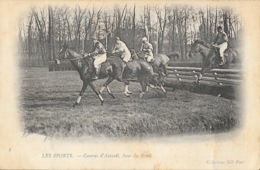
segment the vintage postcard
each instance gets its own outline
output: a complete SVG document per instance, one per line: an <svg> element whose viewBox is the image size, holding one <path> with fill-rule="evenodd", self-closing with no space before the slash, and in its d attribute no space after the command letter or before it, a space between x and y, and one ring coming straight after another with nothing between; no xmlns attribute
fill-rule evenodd
<svg viewBox="0 0 260 170"><path fill-rule="evenodd" d="M256 1L135 1L126 0L96 1L84 0L78 1L68 0L46 1L0 1L0 36L0 110L1 118L0 169L237 169L260 169L260 131L259 127L260 113L259 79L260 63L260 3Z"/></svg>

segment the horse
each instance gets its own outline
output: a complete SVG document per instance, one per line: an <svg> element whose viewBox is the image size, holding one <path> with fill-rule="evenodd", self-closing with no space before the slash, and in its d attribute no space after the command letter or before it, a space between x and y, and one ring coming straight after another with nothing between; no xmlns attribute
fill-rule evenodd
<svg viewBox="0 0 260 170"><path fill-rule="evenodd" d="M154 61L149 63L152 65L152 66L155 72L159 75L158 79L160 82L164 82L164 77L168 75L167 68L168 65L170 60L168 56L164 54L158 54L154 56ZM141 53L136 53L135 50L131 49L130 50L131 54L133 59L140 59L138 58L145 60L144 57L143 53L139 52Z"/></svg>
<svg viewBox="0 0 260 170"><path fill-rule="evenodd" d="M127 79L133 79L133 77L137 77L138 83L139 81L142 87L142 90L139 97L141 99L144 94L144 89L149 86L153 88L160 88L163 92L165 94L167 93L162 85L164 80L165 79L161 78L161 74L159 74L159 78L157 80L154 76L154 68L156 68L157 67L152 65L151 69L149 64L151 64L144 60L139 58L136 52L132 49L130 49L131 56L131 60L130 61L126 63L126 67L125 69L126 71L122 74L124 74L125 90L124 94L128 97L131 95L128 95L133 93L128 90L128 89L130 81ZM121 58L121 54L117 53L107 53L108 58L109 57L112 56L116 56L120 58ZM161 58L157 58L155 63L159 66L160 66L161 61L165 61L163 57ZM140 69L141 67L146 68L141 70ZM167 73L167 71L166 66L165 69ZM149 68L149 71L147 71L147 68Z"/></svg>
<svg viewBox="0 0 260 170"><path fill-rule="evenodd" d="M101 94L104 89L106 88L109 94L112 98L115 98L108 85L115 79L119 81L124 82L127 87L129 84L129 80L124 80L120 79L120 75L122 71L122 66L124 61L118 57L109 57L105 62L101 64L99 79L108 78L101 88L98 92L92 83L94 81L92 77L94 67L93 65L93 61L94 59L89 57L87 58L82 57L82 56L70 48L65 44L64 44L61 49L59 53L59 59L56 59L54 63L59 64L63 61L67 59L70 60L70 61L73 66L78 72L83 83L80 93L74 105L72 106L74 107L79 104L84 93L87 87L88 86L92 87L91 88L95 93L98 97L101 102L101 106L102 104L103 106L104 100ZM132 66L135 70L131 72L138 74L140 74L140 72L146 76L150 77L157 85L161 84L155 79L153 71L150 66L149 63L138 62L137 64L133 63ZM142 87L144 83L142 81L142 79L138 79ZM166 93L164 88L161 85L162 91ZM140 95L142 97L144 93L144 89ZM142 77L141 75L140 78Z"/></svg>
<svg viewBox="0 0 260 170"><path fill-rule="evenodd" d="M199 40L196 40L191 46L189 53L189 57L193 57L194 55L198 53L202 56L202 60L203 64L202 69L200 73L197 78L196 83L199 84L203 74L213 68L221 68L224 66L220 66L219 63L220 63L219 50L214 47L214 46L212 47L208 44L203 41ZM224 53L224 62L226 66L235 61L237 54L235 51L230 48L228 48Z"/></svg>
<svg viewBox="0 0 260 170"><path fill-rule="evenodd" d="M180 53L176 51L173 51L173 52L167 55L170 59L176 61L177 59L178 61L180 57Z"/></svg>

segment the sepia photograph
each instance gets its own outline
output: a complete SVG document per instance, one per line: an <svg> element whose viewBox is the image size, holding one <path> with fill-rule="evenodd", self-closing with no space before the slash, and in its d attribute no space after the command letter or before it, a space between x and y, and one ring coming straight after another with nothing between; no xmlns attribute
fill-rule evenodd
<svg viewBox="0 0 260 170"><path fill-rule="evenodd" d="M4 151L0 156L0 168L7 169L259 169L259 104L257 69L259 70L259 33L260 19L258 2L234 1L196 1L197 3L190 1L145 1L141 2L133 1L53 1L25 1L21 2L17 1L2 1L3 7L13 7L15 12L9 15L10 8L3 9L1 35L5 36L1 43L8 48L1 48L1 64L1 115L6 118L0 135L5 140L1 142L0 146Z"/></svg>

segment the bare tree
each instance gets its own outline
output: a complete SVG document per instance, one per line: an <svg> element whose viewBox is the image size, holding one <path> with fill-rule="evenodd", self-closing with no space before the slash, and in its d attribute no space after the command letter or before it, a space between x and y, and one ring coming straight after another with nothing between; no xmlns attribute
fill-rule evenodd
<svg viewBox="0 0 260 170"><path fill-rule="evenodd" d="M132 39L133 43L133 49L135 46L135 42L136 28L136 7L135 4L133 8L132 23L133 37Z"/></svg>
<svg viewBox="0 0 260 170"><path fill-rule="evenodd" d="M124 21L125 16L126 14L127 6L126 4L122 10L118 7L120 6L116 6L114 9L115 16L116 22L116 32L117 36L121 37L121 26Z"/></svg>
<svg viewBox="0 0 260 170"><path fill-rule="evenodd" d="M165 34L165 30L167 23L167 18L168 10L166 6L164 6L164 12L162 15L162 10L158 7L155 8L155 10L156 12L159 25L159 31L158 46L158 51L160 54L163 50L164 38Z"/></svg>
<svg viewBox="0 0 260 170"><path fill-rule="evenodd" d="M87 44L88 46L87 42L91 35L92 36L95 32L96 30L101 16L101 12L102 8L100 8L96 13L95 10L94 5L91 12L91 10L88 11L88 15L85 16L84 21L84 29L85 33L84 44L84 51L85 51L89 50L87 48Z"/></svg>
<svg viewBox="0 0 260 170"><path fill-rule="evenodd" d="M28 55L29 59L31 59L32 51L32 31L33 17L32 12L29 17L28 32Z"/></svg>
<svg viewBox="0 0 260 170"><path fill-rule="evenodd" d="M77 6L74 11L74 15L75 27L75 47L79 53L81 46L81 28L83 17L86 12L87 8L82 9L78 6Z"/></svg>
<svg viewBox="0 0 260 170"><path fill-rule="evenodd" d="M42 59L44 63L45 64L46 64L46 60L45 62L46 57L44 56L46 56L45 53L46 49L45 51L45 41L46 43L45 38L45 20L43 20L43 18L44 18L42 13L41 13L42 15L42 20L39 19L39 17L38 12L37 14L35 10L32 10L32 13L35 19L38 30L39 36L39 41L41 53Z"/></svg>

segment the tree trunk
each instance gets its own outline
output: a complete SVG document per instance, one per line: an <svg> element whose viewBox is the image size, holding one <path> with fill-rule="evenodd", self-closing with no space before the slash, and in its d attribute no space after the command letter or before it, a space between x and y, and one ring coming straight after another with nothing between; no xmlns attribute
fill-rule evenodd
<svg viewBox="0 0 260 170"><path fill-rule="evenodd" d="M187 9L185 9L184 24L184 51L185 59L187 59L187 20L188 14L187 13Z"/></svg>
<svg viewBox="0 0 260 170"><path fill-rule="evenodd" d="M215 16L216 14L215 19L215 24L214 33L217 34L217 30L218 18L218 11L216 6L216 12Z"/></svg>
<svg viewBox="0 0 260 170"><path fill-rule="evenodd" d="M50 5L48 8L48 17L49 21L48 32L48 57L49 61L52 60L53 60L52 51L52 44L51 46L52 42L51 44L52 34L52 19L51 12L52 8Z"/></svg>
<svg viewBox="0 0 260 170"><path fill-rule="evenodd" d="M227 13L228 12L224 11L223 16L224 27L224 31L228 36L229 38L230 36L228 27L228 23L227 19L228 21Z"/></svg>
<svg viewBox="0 0 260 170"><path fill-rule="evenodd" d="M33 21L33 17L31 14L29 23L28 28L28 56L29 60L31 60L32 48L32 27Z"/></svg>
<svg viewBox="0 0 260 170"><path fill-rule="evenodd" d="M174 10L173 12L173 16L172 29L172 49L171 47L172 51L175 51L175 38L176 40L175 35L176 29L175 31L176 19L176 15Z"/></svg>
<svg viewBox="0 0 260 170"><path fill-rule="evenodd" d="M135 21L136 11L136 6L134 5L133 13L133 17L132 22L133 26L132 31L133 29L133 39L132 37L133 41L132 40L133 43L133 47L131 48L135 49L135 41L136 27Z"/></svg>

